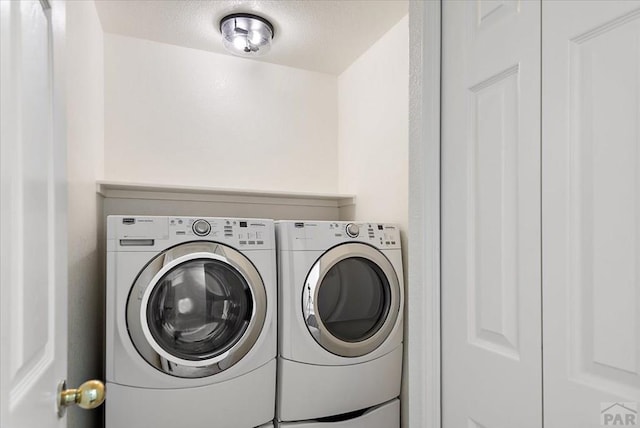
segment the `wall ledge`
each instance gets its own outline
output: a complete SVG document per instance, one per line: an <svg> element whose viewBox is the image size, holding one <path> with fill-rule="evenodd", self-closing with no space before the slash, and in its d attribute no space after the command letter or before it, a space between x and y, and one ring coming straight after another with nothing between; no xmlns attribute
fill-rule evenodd
<svg viewBox="0 0 640 428"><path fill-rule="evenodd" d="M97 182L97 193L106 198L161 200L180 201L219 202L254 204L284 205L303 206L332 207L339 208L355 204L355 195L335 193L315 193L246 189L205 187L162 184L138 183L105 180Z"/></svg>

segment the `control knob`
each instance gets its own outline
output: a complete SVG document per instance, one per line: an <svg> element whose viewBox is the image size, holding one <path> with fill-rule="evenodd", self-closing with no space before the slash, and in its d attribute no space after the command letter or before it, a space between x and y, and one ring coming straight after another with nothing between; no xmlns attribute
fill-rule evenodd
<svg viewBox="0 0 640 428"><path fill-rule="evenodd" d="M211 229L211 227L209 223L205 220L201 219L194 221L192 228L195 234L199 236L204 236L208 235Z"/></svg>
<svg viewBox="0 0 640 428"><path fill-rule="evenodd" d="M346 232L349 237L353 238L358 237L359 233L359 227L358 225L353 223L349 223L346 227Z"/></svg>

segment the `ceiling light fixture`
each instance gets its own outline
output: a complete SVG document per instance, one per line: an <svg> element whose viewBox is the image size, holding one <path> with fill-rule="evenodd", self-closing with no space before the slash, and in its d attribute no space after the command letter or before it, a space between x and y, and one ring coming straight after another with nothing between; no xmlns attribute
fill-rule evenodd
<svg viewBox="0 0 640 428"><path fill-rule="evenodd" d="M223 38L223 44L227 50L236 55L247 57L261 56L265 54L270 50L271 44L274 34L274 29L272 24L264 18L255 15L244 13L238 13L223 17L220 22L220 28Z"/></svg>

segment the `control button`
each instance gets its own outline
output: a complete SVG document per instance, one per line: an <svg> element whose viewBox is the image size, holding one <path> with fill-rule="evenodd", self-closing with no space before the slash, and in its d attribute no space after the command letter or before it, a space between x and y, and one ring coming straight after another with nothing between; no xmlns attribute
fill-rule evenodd
<svg viewBox="0 0 640 428"><path fill-rule="evenodd" d="M192 227L195 234L199 236L204 236L208 235L211 229L211 226L206 220L200 219L194 222Z"/></svg>
<svg viewBox="0 0 640 428"><path fill-rule="evenodd" d="M251 245L255 245L255 241L248 241L248 244Z"/></svg>
<svg viewBox="0 0 640 428"><path fill-rule="evenodd" d="M349 223L346 227L346 232L348 236L354 238L358 236L359 234L359 227L358 225L353 223Z"/></svg>
<svg viewBox="0 0 640 428"><path fill-rule="evenodd" d="M264 243L264 241L257 241L258 246L259 245L263 245Z"/></svg>
<svg viewBox="0 0 640 428"><path fill-rule="evenodd" d="M246 245L247 243L247 241L242 240L238 242L242 245Z"/></svg>

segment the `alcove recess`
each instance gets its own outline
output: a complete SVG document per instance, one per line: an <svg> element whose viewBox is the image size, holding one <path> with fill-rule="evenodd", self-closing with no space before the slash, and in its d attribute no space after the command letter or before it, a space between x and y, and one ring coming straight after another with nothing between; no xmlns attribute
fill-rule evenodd
<svg viewBox="0 0 640 428"><path fill-rule="evenodd" d="M301 220L352 220L355 206L355 195L334 193L313 193L206 187L122 182L118 181L97 181L97 190L104 218L109 215L171 215L211 217L235 217Z"/></svg>

